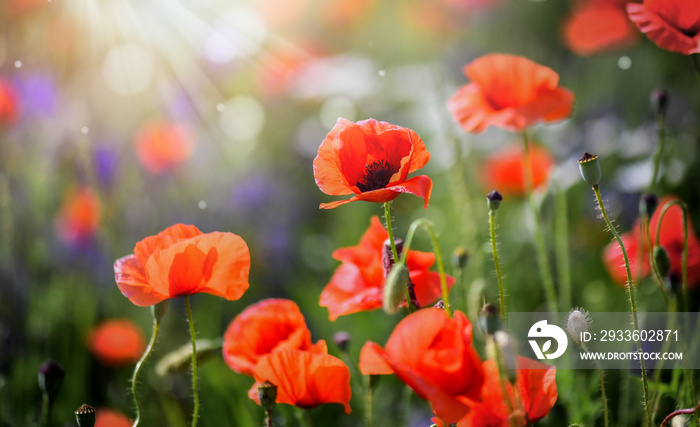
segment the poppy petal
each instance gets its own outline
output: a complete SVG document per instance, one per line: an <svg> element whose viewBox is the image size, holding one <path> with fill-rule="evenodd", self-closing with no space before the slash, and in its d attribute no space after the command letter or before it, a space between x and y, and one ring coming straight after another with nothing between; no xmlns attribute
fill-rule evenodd
<svg viewBox="0 0 700 427"><path fill-rule="evenodd" d="M353 264L343 264L337 269L332 278L330 283L325 287L320 296L318 304L322 307L327 307L329 311L329 319L334 322L339 316L364 311L377 309L382 306L383 294L381 287L368 287L359 268Z"/></svg>
<svg viewBox="0 0 700 427"><path fill-rule="evenodd" d="M568 48L577 55L586 56L630 46L638 40L638 33L631 24L623 8L605 4L592 3L577 9L566 19L563 29L563 38Z"/></svg>
<svg viewBox="0 0 700 427"><path fill-rule="evenodd" d="M361 348L359 366L360 372L364 375L389 375L394 374L394 370L386 360L386 351L374 342L369 341Z"/></svg>
<svg viewBox="0 0 700 427"><path fill-rule="evenodd" d="M353 193L338 167L333 144L336 135L341 131L344 126L348 126L351 122L343 118L339 118L337 123L331 131L326 137L319 148L317 156L313 162L314 177L317 185L322 192L331 195L345 195Z"/></svg>
<svg viewBox="0 0 700 427"><path fill-rule="evenodd" d="M192 225L176 224L167 228L156 235L147 237L136 244L134 249L134 253L140 262L145 265L152 254L166 248L171 245L179 241L195 237L204 233Z"/></svg>
<svg viewBox="0 0 700 427"><path fill-rule="evenodd" d="M117 259L114 265L115 279L120 290L133 304L140 306L152 306L171 297L167 294L158 292L151 286L146 278L143 267L140 263L135 255L131 255Z"/></svg>
<svg viewBox="0 0 700 427"><path fill-rule="evenodd" d="M663 18L656 13L657 8L663 8L663 6L655 8L653 4L649 5L645 4L631 3L627 4L627 11L629 18L639 29L643 33L658 46L663 49L687 55L700 52L700 36L697 27L691 36L686 34L680 28L676 28ZM684 11L683 14L694 15L696 20L698 15ZM691 6L693 2L684 2L684 5ZM673 1L668 1L669 5L673 4ZM683 15L678 12L678 16Z"/></svg>
<svg viewBox="0 0 700 427"><path fill-rule="evenodd" d="M417 301L421 307L425 307L431 305L438 299L442 297L442 286L439 273L424 270L420 270L415 272L411 272L410 275L411 280L414 285L414 290ZM446 275L446 282L448 290L449 291L456 281L455 278Z"/></svg>
<svg viewBox="0 0 700 427"><path fill-rule="evenodd" d="M518 357L518 370L517 385L520 392L521 402L531 422L535 422L545 417L549 412L556 402L558 395L556 380L556 368L524 357Z"/></svg>

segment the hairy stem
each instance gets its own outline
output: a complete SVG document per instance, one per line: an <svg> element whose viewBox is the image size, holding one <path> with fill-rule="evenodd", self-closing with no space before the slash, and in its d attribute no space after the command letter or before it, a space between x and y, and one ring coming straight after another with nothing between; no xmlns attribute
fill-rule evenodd
<svg viewBox="0 0 700 427"><path fill-rule="evenodd" d="M189 295L184 295L185 299L192 346L192 380L193 398L194 406L193 410L192 427L197 425L199 413L199 397L197 383L197 364L196 335L189 297Z"/></svg>
<svg viewBox="0 0 700 427"><path fill-rule="evenodd" d="M142 407L138 391L138 378L143 366L151 354L156 342L159 331L161 320L154 316L153 328L151 338L145 351L137 363L134 370L131 381L131 390L136 408L136 417L132 426L133 427L137 427L141 420L141 415Z"/></svg>
<svg viewBox="0 0 700 427"><path fill-rule="evenodd" d="M499 291L499 301L501 317L506 321L505 294L502 279L502 275L499 261L496 241L495 224L495 211L489 209L489 215L490 237L493 256L496 272Z"/></svg>

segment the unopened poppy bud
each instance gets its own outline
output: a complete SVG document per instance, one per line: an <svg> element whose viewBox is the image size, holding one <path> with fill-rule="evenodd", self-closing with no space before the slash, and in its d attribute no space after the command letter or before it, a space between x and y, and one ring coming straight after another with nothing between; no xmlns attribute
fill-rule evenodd
<svg viewBox="0 0 700 427"><path fill-rule="evenodd" d="M81 427L94 427L96 419L95 408L92 407L86 404L83 404L76 410L74 412L78 426Z"/></svg>
<svg viewBox="0 0 700 427"><path fill-rule="evenodd" d="M654 193L649 193L643 195L640 200L640 206L639 204L640 213L643 217L645 214L648 218L652 217L658 206L658 198Z"/></svg>
<svg viewBox="0 0 700 427"><path fill-rule="evenodd" d="M590 154L586 152L578 161L580 172L585 182L592 186L598 185L602 176L602 172L600 164L598 160L598 156Z"/></svg>
<svg viewBox="0 0 700 427"><path fill-rule="evenodd" d="M572 309L568 316L567 321L567 331L574 341L578 344L580 344L582 335L588 332L588 328L590 320L590 318L585 310L578 308Z"/></svg>
<svg viewBox="0 0 700 427"><path fill-rule="evenodd" d="M405 263L397 263L391 270L386 280L386 283L384 288L383 305L384 311L389 314L395 314L398 310L400 305L404 298L407 287L410 281L409 270Z"/></svg>
<svg viewBox="0 0 700 427"><path fill-rule="evenodd" d="M652 92L650 98L652 109L656 115L665 115L668 107L668 92L663 89L657 89Z"/></svg>
<svg viewBox="0 0 700 427"><path fill-rule="evenodd" d="M489 335L493 335L497 331L502 329L502 325L498 310L493 303L488 303L480 310L478 318L478 323L481 329L485 334Z"/></svg>
<svg viewBox="0 0 700 427"><path fill-rule="evenodd" d="M162 321L163 318L167 310L167 306L168 302L169 301L165 300L161 302L152 306L151 307L152 314L154 319L159 322Z"/></svg>
<svg viewBox="0 0 700 427"><path fill-rule="evenodd" d="M671 260L668 253L664 247L656 245L653 250L653 257L657 270L661 277L665 277L669 275L671 268Z"/></svg>
<svg viewBox="0 0 700 427"><path fill-rule="evenodd" d="M50 400L55 397L61 386L65 375L65 370L59 363L51 359L49 359L40 366L38 373L38 379L39 385L43 393L48 395Z"/></svg>
<svg viewBox="0 0 700 427"><path fill-rule="evenodd" d="M498 191L494 190L488 194L487 197L487 204L488 208L492 211L496 211L500 206L501 203L503 199L502 195L501 195Z"/></svg>
<svg viewBox="0 0 700 427"><path fill-rule="evenodd" d="M386 239L383 245L382 258L383 265L384 269L384 276L387 277L393 266L396 261L393 259L393 255L389 239ZM403 240L396 238L394 240L398 256L400 257L402 253L403 247Z"/></svg>
<svg viewBox="0 0 700 427"><path fill-rule="evenodd" d="M465 269L467 266L469 261L470 255L468 251L465 246L458 246L453 250L452 255L452 263L455 269Z"/></svg>
<svg viewBox="0 0 700 427"><path fill-rule="evenodd" d="M192 357L192 346L189 342L178 349L171 352L162 357L155 366L156 373L161 376L182 372L190 368ZM197 363L203 362L215 355L220 354L222 346L222 340L211 340L203 339L197 341Z"/></svg>
<svg viewBox="0 0 700 427"><path fill-rule="evenodd" d="M258 388L258 397L261 405L264 409L269 411L274 409L276 403L277 391L277 386L268 381L264 381Z"/></svg>
<svg viewBox="0 0 700 427"><path fill-rule="evenodd" d="M351 335L346 331L338 331L333 336L333 340L339 349L343 352L347 352L351 341Z"/></svg>

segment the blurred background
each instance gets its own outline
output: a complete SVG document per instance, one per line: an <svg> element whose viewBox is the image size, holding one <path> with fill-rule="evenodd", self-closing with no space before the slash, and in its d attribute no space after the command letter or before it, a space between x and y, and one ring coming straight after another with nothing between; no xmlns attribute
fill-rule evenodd
<svg viewBox="0 0 700 427"><path fill-rule="evenodd" d="M373 215L382 215L381 204L354 203L329 211L318 209L319 203L334 200L316 187L311 164L321 142L340 116L353 121L373 118L416 130L433 156L423 171L433 179L434 189L428 210L417 197L401 196L394 203L394 226L401 237L414 219L425 217L434 222L445 255L461 244L469 250L471 262L453 292L453 305L475 318L473 301L497 299L490 249L485 194L496 188L487 161L521 139L519 135L492 128L480 135L464 134L451 117L445 102L466 81L462 66L485 53L500 52L521 55L554 69L576 97L573 117L561 123L531 128L530 136L552 156L537 194L549 251L555 253L555 234L565 234L572 260L570 305L597 311L627 311L624 289L612 283L601 261L601 251L609 241L589 187L580 180L576 161L585 150L600 155L604 173L601 190L621 232L630 230L638 215L638 197L650 182L657 126L649 99L653 89L668 89L667 141L657 193L681 196L698 224L700 164L698 149L700 90L690 58L659 49L624 19L609 41L595 38L604 32L576 14L584 1L526 0L197 0L0 0L0 426L38 425L41 397L36 370L49 357L59 362L67 374L54 406L52 425L73 426L73 411L83 403L133 416L129 386L133 364L100 359L91 347L93 330L108 319L130 319L147 338L151 328L150 309L133 306L116 288L112 265L116 259L131 253L136 242L177 222L193 224L205 232L228 231L242 236L252 250L251 289L236 303L203 294L192 299L198 337L217 340L234 316L250 304L269 297L291 298L301 306L314 340L328 339L331 354L339 355L331 335L343 329L352 333L351 354L356 358L366 339L383 344L399 318L379 311L347 315L332 323L317 299L339 263L330 256L335 248L356 245ZM171 300L156 350L143 375L141 390L147 425L187 426L191 402L188 373L158 376L154 369L155 361L189 341L183 301ZM527 203L517 192L507 195L499 212L500 253L512 311L542 310L544 299L535 264ZM253 381L230 370L218 354L201 367L202 425L261 426L263 412L246 394ZM542 426L573 421L595 425L595 404L563 386L581 383L595 395L597 378L581 372L562 376L559 402ZM429 407L417 397L411 400L411 413L402 406L400 382L392 377L381 381L374 410L377 425L391 425L399 412L414 426L429 426ZM638 387L627 390L630 373L610 372L610 379L625 378L610 404L632 421L640 417ZM362 419L362 398L353 398L353 415L344 415L339 404L314 410L316 425L356 426ZM643 283L638 294L642 310L664 310L652 283ZM553 218L556 193L567 203L567 223L555 233ZM421 237L415 247L429 252L429 242ZM611 2L620 14L625 2ZM286 424L296 425L290 408Z"/></svg>

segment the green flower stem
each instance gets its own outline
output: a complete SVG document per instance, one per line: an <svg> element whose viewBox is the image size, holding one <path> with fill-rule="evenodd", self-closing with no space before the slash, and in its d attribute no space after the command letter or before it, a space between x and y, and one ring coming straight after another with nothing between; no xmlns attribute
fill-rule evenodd
<svg viewBox="0 0 700 427"><path fill-rule="evenodd" d="M365 423L367 427L372 427L373 425L373 379L373 375L366 375L367 381L365 388L365 397L364 401L365 405Z"/></svg>
<svg viewBox="0 0 700 427"><path fill-rule="evenodd" d="M510 416L515 412L514 404L509 395L506 384L510 383L504 372L506 368L500 348L498 344L492 336L490 336L494 349L496 366L498 370L499 379L499 383L504 404L505 404L509 420L510 427L517 427L516 417ZM515 395L516 390L513 390Z"/></svg>
<svg viewBox="0 0 700 427"><path fill-rule="evenodd" d="M304 409L305 418L307 426L308 427L313 427L312 420L311 416L310 409Z"/></svg>
<svg viewBox="0 0 700 427"><path fill-rule="evenodd" d="M496 272L500 299L499 301L501 317L506 321L507 321L505 306L506 306L504 289L502 279L502 275L499 261L496 241L495 224L495 211L489 209L489 215L490 237L493 256Z"/></svg>
<svg viewBox="0 0 700 427"><path fill-rule="evenodd" d="M554 193L555 211L554 219L557 271L560 294L560 307L571 307L571 274L570 263L568 217L568 209L566 191L559 189Z"/></svg>
<svg viewBox="0 0 700 427"><path fill-rule="evenodd" d="M608 228L613 235L619 246L623 255L626 272L627 282L627 288L632 313L633 325L635 330L639 330L639 326L635 298L634 294L635 286L633 282L628 255L623 242L615 227L610 220L607 214L598 185L594 185L593 188L599 208ZM644 403L646 418L646 426L651 427L651 416L652 416L649 399L647 373L644 360L642 357L640 363L642 378L644 397ZM635 341L638 353L642 353L642 349L640 339Z"/></svg>
<svg viewBox="0 0 700 427"><path fill-rule="evenodd" d="M403 414L402 419L402 423L397 425L402 426L408 427L410 425L411 417L411 401L413 393L413 389L406 384L403 388L401 399L401 409Z"/></svg>
<svg viewBox="0 0 700 427"><path fill-rule="evenodd" d="M405 242L401 258L401 262L405 263L408 252L415 232L418 227L423 227L427 232L430 238L436 257L440 278L442 294L446 312L449 318L451 315L451 311L449 301L449 296L443 260L438 240L432 226L431 222L423 218L413 221L409 229Z"/></svg>
<svg viewBox="0 0 700 427"><path fill-rule="evenodd" d="M608 404L606 394L605 386L604 373L601 367L599 365L598 370L600 382L601 398L603 403L604 417L604 423L605 427L609 427L609 417Z"/></svg>
<svg viewBox="0 0 700 427"><path fill-rule="evenodd" d="M131 380L131 390L136 408L137 413L132 427L137 427L141 420L141 413L142 407L138 392L138 378L144 364L151 354L158 336L161 320L154 316L153 323L153 329L151 337L147 347L145 351L136 365Z"/></svg>
<svg viewBox="0 0 700 427"><path fill-rule="evenodd" d="M530 154L529 143L529 139L526 131L523 131L524 153L524 179L527 192L530 209L534 218L535 228L535 245L538 267L543 284L546 299L551 312L558 312L558 307L555 286L550 269L543 232L541 227L538 209L533 194L534 187L533 182L533 175Z"/></svg>
<svg viewBox="0 0 700 427"><path fill-rule="evenodd" d="M694 73L699 83L700 81L700 54L692 54L691 57L693 64L694 69Z"/></svg>
<svg viewBox="0 0 700 427"><path fill-rule="evenodd" d="M657 182L658 174L663 153L664 149L665 141L665 113L661 112L662 113L657 114L657 130L658 142L654 156L653 161L653 172L648 191L649 193L653 193Z"/></svg>
<svg viewBox="0 0 700 427"><path fill-rule="evenodd" d="M390 243L394 263L398 262L399 258L398 252L396 247L392 224L391 221L390 202L385 202L384 205L385 220L388 234L388 238ZM410 292L407 286L404 292L407 305L409 312L413 312L415 309L411 301ZM407 252L407 248L404 248L402 254L405 254Z"/></svg>
<svg viewBox="0 0 700 427"><path fill-rule="evenodd" d="M47 427L49 421L52 404L50 397L48 393L42 393L42 404L41 427Z"/></svg>
<svg viewBox="0 0 700 427"><path fill-rule="evenodd" d="M191 307L188 294L184 296L186 306L189 326L192 343L192 378L193 398L194 406L193 410L192 427L197 425L199 413L199 398L197 384L197 363L196 336Z"/></svg>

